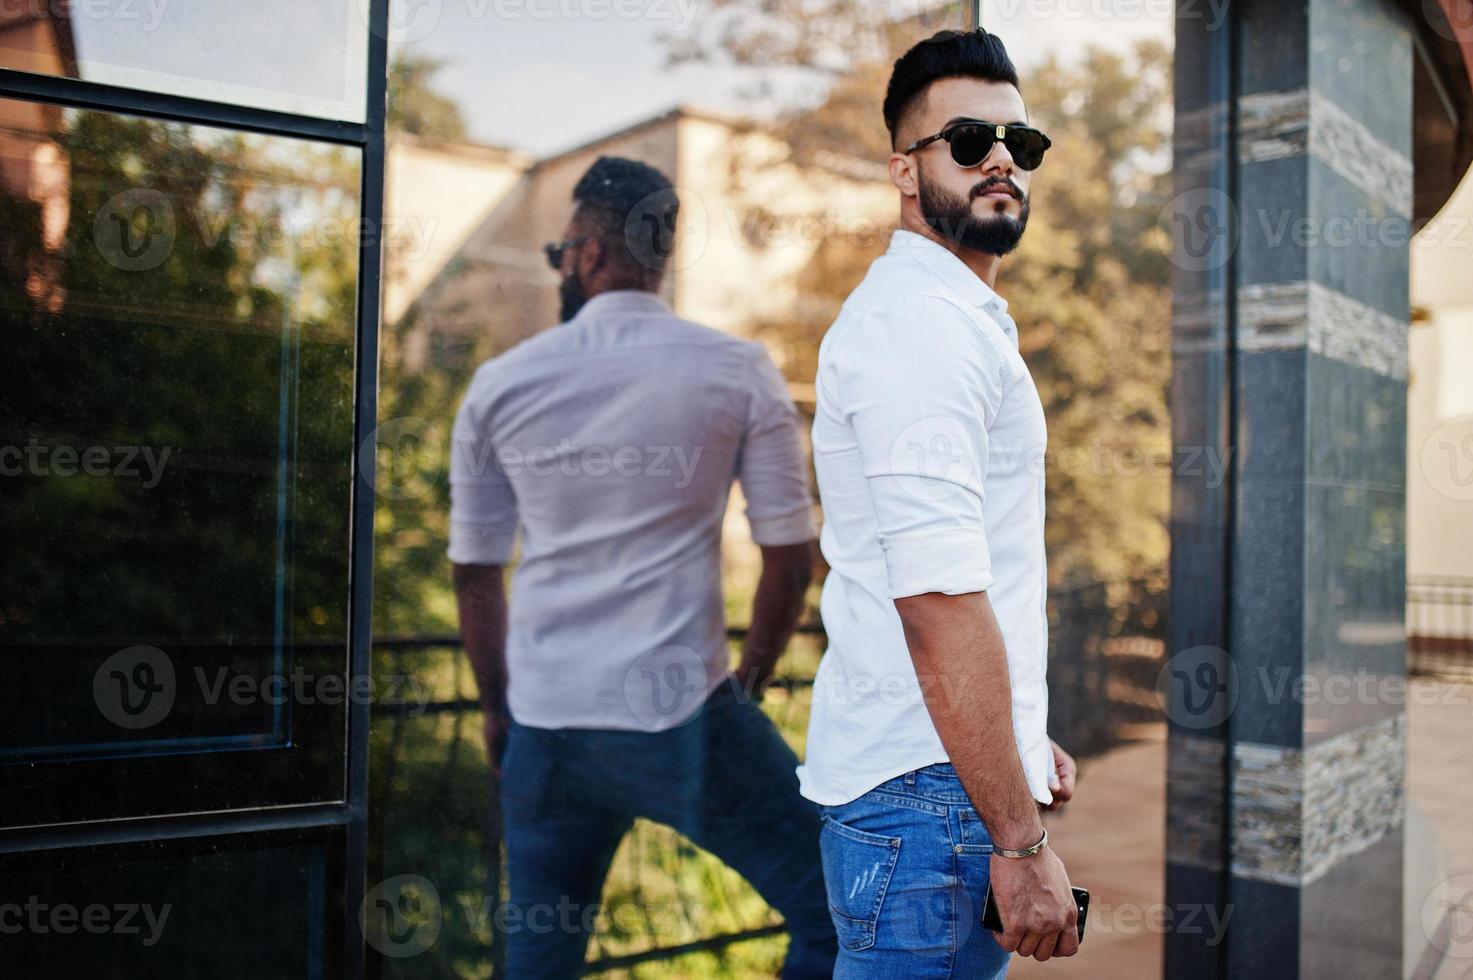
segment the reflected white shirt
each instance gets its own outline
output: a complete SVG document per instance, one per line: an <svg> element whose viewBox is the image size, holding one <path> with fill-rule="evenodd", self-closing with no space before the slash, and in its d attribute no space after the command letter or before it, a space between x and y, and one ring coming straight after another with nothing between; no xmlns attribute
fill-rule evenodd
<svg viewBox="0 0 1473 980"><path fill-rule="evenodd" d="M927 711L893 599L920 594L987 592L1005 643L1012 701L1017 748L1030 790L1037 800L1049 803L1052 754L1047 735L1047 643L1044 490L1045 419L1037 390L1018 349L1017 332L1002 299L947 249L921 235L900 229L845 304L821 343L812 441L824 519L820 545L830 568L821 599L829 645L817 672L805 763L798 770L803 795L826 806L846 803L901 773L949 759Z"/></svg>
<svg viewBox="0 0 1473 980"><path fill-rule="evenodd" d="M450 557L454 563L498 565L510 562L519 529L522 551L510 594L507 651L509 711L519 723L535 727L660 731L686 721L730 671L721 588L720 533L732 482L740 479L753 538L760 545L789 545L811 540L815 532L799 422L785 383L762 345L680 319L654 293L623 290L596 295L568 322L543 332L480 366L459 409L452 439Z"/></svg>

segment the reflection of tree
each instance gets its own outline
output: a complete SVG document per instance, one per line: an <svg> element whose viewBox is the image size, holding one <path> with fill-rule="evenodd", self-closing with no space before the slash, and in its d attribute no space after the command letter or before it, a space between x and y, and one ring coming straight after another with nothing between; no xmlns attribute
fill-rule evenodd
<svg viewBox="0 0 1473 980"><path fill-rule="evenodd" d="M496 914L483 893L489 876L483 830L489 777L476 712L411 717L380 716L374 727L373 762L381 865L373 870L377 881L400 874L419 874L434 882L443 910L441 936L430 950L409 960L382 959L384 978L482 977L494 955ZM669 829L642 822L626 838L614 860L602 898L604 910L589 957L612 957L755 927L776 919L757 894L735 873ZM776 975L785 941L779 937L745 941L718 952L699 953L603 974L608 977L677 978L692 977L735 978ZM434 686L436 697L471 696L473 684L459 652L438 651L399 655L380 653L376 668L380 674L410 675ZM765 706L791 742L800 743L807 720L806 704L777 693Z"/></svg>
<svg viewBox="0 0 1473 980"><path fill-rule="evenodd" d="M103 112L67 111L55 133L34 134L59 146L68 163L66 227L42 293L60 297L55 309L38 306L15 270L45 266L37 206L7 189L0 203L0 320L6 355L0 362L0 446L46 448L44 473L33 464L0 479L8 554L0 580L0 636L10 640L89 637L117 647L136 637L249 644L276 632L279 600L287 639L346 635L354 325L357 268L358 162L344 150ZM101 473L64 474L58 451L108 459ZM163 465L150 474L143 448Z"/></svg>
<svg viewBox="0 0 1473 980"><path fill-rule="evenodd" d="M1161 164L1169 129L1170 53L1159 43L1143 42L1128 57L1094 48L1076 65L1050 59L1022 79L1031 117L1054 138L1055 149L1035 179L1031 225L1017 254L1005 262L998 289L1007 297L1049 418L1050 446L1048 547L1054 584L1159 573L1165 564L1169 437L1165 393L1169 369L1168 243L1156 222L1170 184ZM936 29L961 23L951 6L936 5L921 19L895 23L892 8L850 0L716 0L701 30L668 41L671 62L723 60L760 79L797 71L823 81L819 100L784 114L776 127L799 164L843 155L882 162L891 152L878 110L891 65L903 50ZM790 379L806 382L813 378L819 339L883 242L861 245L836 237L824 242L798 280L805 305L757 332L783 352Z"/></svg>
<svg viewBox="0 0 1473 980"><path fill-rule="evenodd" d="M451 99L432 89L433 76L445 65L445 61L409 52L401 52L391 64L388 77L386 125L389 133L410 133L429 143L443 143L464 141L466 134L466 127L458 105Z"/></svg>
<svg viewBox="0 0 1473 980"><path fill-rule="evenodd" d="M1150 111L1165 104L1167 54L1146 45L1128 59L1095 52L1082 66L1049 65L1024 82L1033 113L1055 136L1057 149L1036 183L1038 197L1025 247L1008 264L1001 287L1012 302L1049 415L1054 447L1104 446L1102 467L1119 463L1119 448L1166 447L1166 244L1154 227L1165 186L1150 157L1162 148L1166 122ZM429 370L399 370L414 313L382 335L381 420L418 419L414 431L428 434L416 456L384 453L383 465L394 467L377 507L375 624L379 634L452 632L456 624L445 559L449 425L474 366L509 342L490 327L502 310L465 310L487 326L457 334L457 348L433 350ZM473 716L455 726L447 719L403 725L396 740L388 720L376 722L374 773L398 767L375 811L383 817L382 874L422 873L441 883L448 937L432 968L420 958L386 968L401 975L484 975L489 936L468 928L460 902L479 904L489 868L481 852L486 774ZM678 57L723 57L753 68L805 67L825 83L822 104L777 120L776 133L788 143L794 163L833 165L835 155L881 161L889 151L879 119L879 96L897 51L930 31L885 22L886 7L850 0L779 0L703 49L679 49ZM768 911L750 890L671 832L643 827L622 848L603 896L611 907L649 906L650 916L605 935L594 955L614 955L761 924ZM1083 473L1074 464L1051 471L1049 545L1056 578L1117 578L1159 568L1164 559L1165 473L1094 473L1087 454ZM791 380L811 382L819 337L887 236L834 236L823 241L797 279L804 305L756 331L782 355ZM634 969L638 977L773 975L783 940L770 939ZM768 700L791 741L800 744L807 714L802 705ZM1112 634L1153 629L1156 622L1123 621L1117 602L1089 621ZM443 676L455 654L438 653L435 660L392 667L419 676ZM659 913L669 900L689 911L695 936ZM790 660L793 672L811 674L816 648ZM749 14L760 0L723 0L718 9ZM428 85L430 73L405 73L403 85ZM1097 642L1097 631L1078 633L1076 646ZM740 154L733 152L732 179L742 180ZM774 32L731 41L748 28ZM746 616L745 605L730 614L734 623Z"/></svg>

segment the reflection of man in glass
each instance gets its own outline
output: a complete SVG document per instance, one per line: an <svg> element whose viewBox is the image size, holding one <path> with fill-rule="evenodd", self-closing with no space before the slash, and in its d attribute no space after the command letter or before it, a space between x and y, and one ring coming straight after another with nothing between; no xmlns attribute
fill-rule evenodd
<svg viewBox="0 0 1473 980"><path fill-rule="evenodd" d="M785 918L790 935L784 978L830 977L836 948L819 866L817 810L797 793L796 757L747 692L759 690L792 630L810 574L813 522L797 418L783 381L761 346L677 318L657 293L672 245L678 205L669 181L644 163L602 157L573 189L575 208L562 240L547 247L548 260L560 271L563 322L480 366L460 408L454 431L450 546L464 638L478 678L493 766L499 762L512 908L505 927L510 977L578 977L610 860L635 816L672 825L743 874ZM725 633L718 544L732 480L740 480L763 565L740 667L732 675ZM501 580L520 525L522 553L508 605Z"/></svg>
<svg viewBox="0 0 1473 980"><path fill-rule="evenodd" d="M1076 952L1075 907L1062 861L1049 849L1039 810L1070 798L1075 763L1047 737L1044 493L1045 420L1039 396L1019 351L1017 329L993 286L1002 256L1017 246L1027 224L1031 172L1041 164L1050 141L1030 125L1013 65L999 40L984 32L945 32L915 46L896 62L882 110L893 141L888 173L899 194L901 228L849 298L820 346L813 448L825 518L821 549L831 568L821 602L829 643L818 672L801 787L826 815L820 846L841 949L836 976L1000 978L1012 952L1044 959ZM1006 932L998 936L978 924L989 885L997 897Z"/></svg>

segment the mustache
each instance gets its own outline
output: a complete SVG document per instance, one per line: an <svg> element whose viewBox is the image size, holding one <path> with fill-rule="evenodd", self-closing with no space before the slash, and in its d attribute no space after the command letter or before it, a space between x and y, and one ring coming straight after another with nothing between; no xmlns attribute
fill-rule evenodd
<svg viewBox="0 0 1473 980"><path fill-rule="evenodd" d="M1026 201L1026 196L1023 192L1011 178L1006 176L995 176L979 183L971 190L970 199L974 200L979 197L998 187L1005 188L1012 197L1021 202Z"/></svg>

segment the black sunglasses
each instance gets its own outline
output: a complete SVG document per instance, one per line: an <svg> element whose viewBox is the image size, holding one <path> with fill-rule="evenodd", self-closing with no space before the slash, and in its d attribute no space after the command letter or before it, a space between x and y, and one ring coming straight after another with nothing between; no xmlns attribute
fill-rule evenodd
<svg viewBox="0 0 1473 980"><path fill-rule="evenodd" d="M1051 147L1051 140L1041 131L1028 126L995 124L977 120L952 124L938 133L915 142L904 152L911 153L939 140L945 140L949 143L952 158L957 165L966 168L975 167L986 159L998 141L1002 142L1020 169L1031 171L1041 165L1045 151Z"/></svg>
<svg viewBox="0 0 1473 980"><path fill-rule="evenodd" d="M563 257L568 249L586 240L587 235L552 243L548 243L543 246L543 251L551 268L555 270L560 270Z"/></svg>

